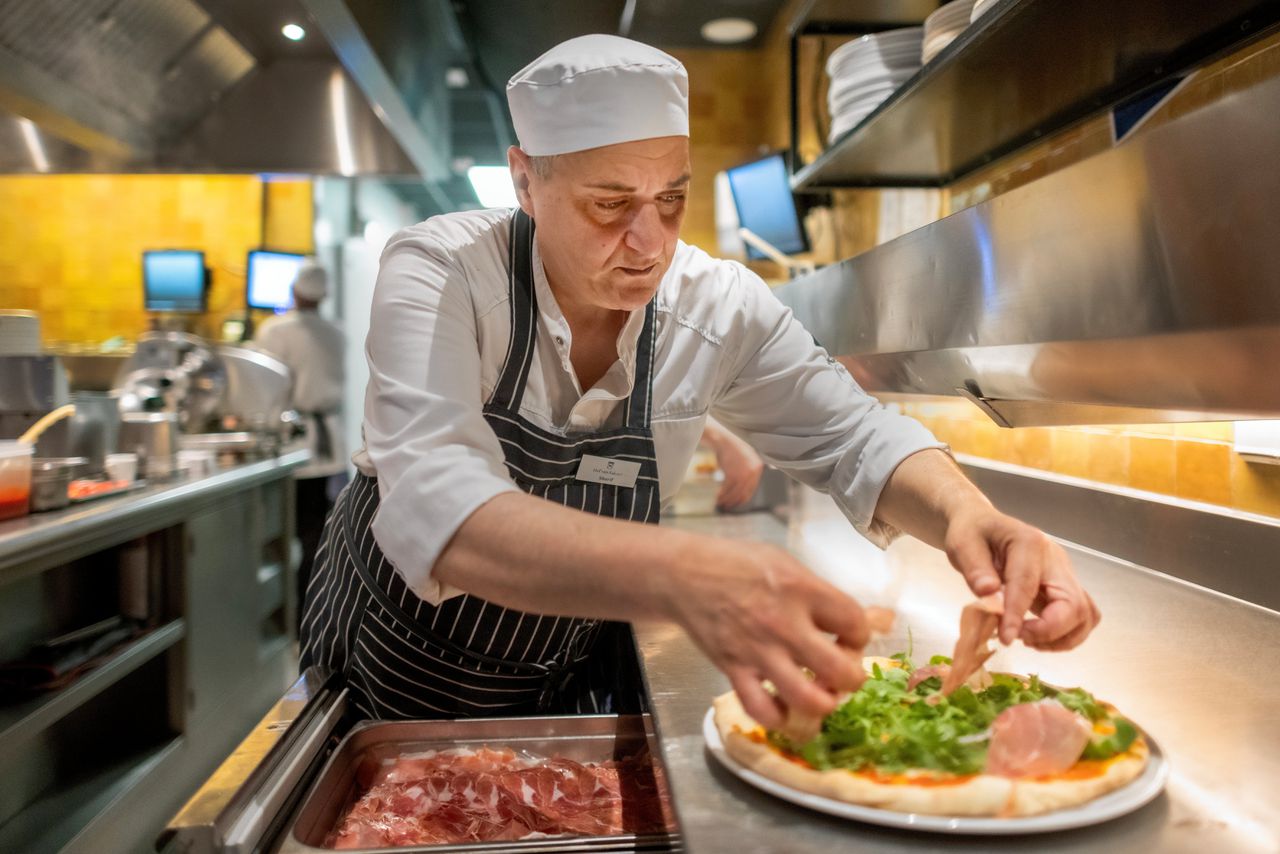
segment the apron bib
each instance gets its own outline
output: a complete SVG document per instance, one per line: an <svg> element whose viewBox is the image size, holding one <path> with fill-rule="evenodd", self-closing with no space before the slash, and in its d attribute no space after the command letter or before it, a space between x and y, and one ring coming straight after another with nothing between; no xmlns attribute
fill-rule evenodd
<svg viewBox="0 0 1280 854"><path fill-rule="evenodd" d="M353 703L368 716L382 719L625 712L641 711L643 701L636 655L629 624L533 614L502 607L470 595L455 596L433 607L413 594L376 544L371 527L380 501L376 478L359 474L339 497L329 518L306 595L301 634L301 665L323 664L345 674ZM650 426L655 308L648 304L638 347L635 381L621 428L565 437L532 424L518 412L534 355L538 313L532 275L533 222L517 209L510 224L509 287L512 332L502 372L483 416L500 441L509 475L524 492L596 515L647 523L659 521L658 470ZM586 455L640 466L634 487L578 480L576 476Z"/></svg>

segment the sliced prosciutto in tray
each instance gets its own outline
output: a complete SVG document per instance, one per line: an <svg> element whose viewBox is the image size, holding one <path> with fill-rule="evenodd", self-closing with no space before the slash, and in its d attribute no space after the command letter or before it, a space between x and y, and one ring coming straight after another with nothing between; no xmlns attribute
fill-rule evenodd
<svg viewBox="0 0 1280 854"><path fill-rule="evenodd" d="M540 851L569 850L585 850L588 843L674 839L675 821L660 766L652 759L653 735L648 717L605 715L448 721L368 722L356 725L334 751L305 800L281 850L282 854L332 850L471 851L535 849Z"/></svg>

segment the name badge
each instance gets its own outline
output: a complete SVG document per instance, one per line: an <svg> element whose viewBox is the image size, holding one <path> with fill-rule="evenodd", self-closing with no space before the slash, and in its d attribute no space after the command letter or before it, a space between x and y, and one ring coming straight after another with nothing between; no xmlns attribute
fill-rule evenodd
<svg viewBox="0 0 1280 854"><path fill-rule="evenodd" d="M633 488L635 484L642 465L637 462L618 460L592 455L583 455L575 479L582 481L613 485L625 488Z"/></svg>

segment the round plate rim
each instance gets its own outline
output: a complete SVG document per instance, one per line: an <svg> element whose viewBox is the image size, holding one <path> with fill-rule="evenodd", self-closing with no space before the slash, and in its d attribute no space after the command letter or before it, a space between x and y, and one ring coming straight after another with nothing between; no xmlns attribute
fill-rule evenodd
<svg viewBox="0 0 1280 854"><path fill-rule="evenodd" d="M1040 815L1008 818L982 817L952 817L898 812L844 802L790 788L744 766L727 753L714 722L714 706L708 708L703 721L703 734L708 752L724 767L741 780L779 799L829 815L887 827L936 833L968 835L1016 835L1042 833L1080 828L1102 823L1136 811L1152 801L1163 791L1169 775L1168 763L1158 743L1143 729L1150 751L1148 764L1139 776L1121 788L1079 806Z"/></svg>

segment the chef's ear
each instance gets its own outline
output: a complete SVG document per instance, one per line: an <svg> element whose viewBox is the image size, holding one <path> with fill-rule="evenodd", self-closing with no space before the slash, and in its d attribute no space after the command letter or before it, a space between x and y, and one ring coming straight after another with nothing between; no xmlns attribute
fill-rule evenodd
<svg viewBox="0 0 1280 854"><path fill-rule="evenodd" d="M533 174L533 166L529 156L517 146L510 146L507 151L509 170L519 205L526 214L533 218L534 212L533 200L530 191L530 185Z"/></svg>

